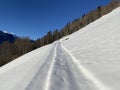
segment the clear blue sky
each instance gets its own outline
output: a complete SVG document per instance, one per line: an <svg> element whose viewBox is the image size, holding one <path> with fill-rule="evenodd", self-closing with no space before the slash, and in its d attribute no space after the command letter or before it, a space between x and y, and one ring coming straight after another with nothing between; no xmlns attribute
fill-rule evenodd
<svg viewBox="0 0 120 90"><path fill-rule="evenodd" d="M60 29L68 23L77 18L82 16L82 15L87 13L92 10L94 10L97 6L106 4L111 1L109 0L0 0L0 30L4 30L9 32L13 32L15 34L19 36L28 36L32 39L36 39L46 34L49 30Z"/></svg>

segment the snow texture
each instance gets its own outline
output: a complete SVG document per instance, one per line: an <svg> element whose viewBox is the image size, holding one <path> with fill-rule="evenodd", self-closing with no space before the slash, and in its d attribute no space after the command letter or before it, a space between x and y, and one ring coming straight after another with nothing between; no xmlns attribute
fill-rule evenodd
<svg viewBox="0 0 120 90"><path fill-rule="evenodd" d="M108 14L104 16L80 30L51 44L37 49L29 53L24 55L9 63L0 68L0 90L120 90L120 85L119 87L120 81L120 7Z"/></svg>

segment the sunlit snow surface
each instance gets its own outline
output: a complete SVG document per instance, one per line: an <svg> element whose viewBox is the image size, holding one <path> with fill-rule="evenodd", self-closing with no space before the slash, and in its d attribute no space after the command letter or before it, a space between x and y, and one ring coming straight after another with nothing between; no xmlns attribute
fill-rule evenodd
<svg viewBox="0 0 120 90"><path fill-rule="evenodd" d="M69 50L76 59L78 64L81 64L97 78L99 79L99 81L112 90L120 90L120 7L118 8L112 12L104 16L98 20L90 24L84 28L67 37L68 38L69 38L68 40L63 42L65 47Z"/></svg>
<svg viewBox="0 0 120 90"><path fill-rule="evenodd" d="M59 41L54 42L54 43L35 50L25 55L24 55L0 68L0 90L120 90L120 8L117 8L110 13L104 16L80 30L68 36L63 38ZM67 40L65 39L68 38Z"/></svg>

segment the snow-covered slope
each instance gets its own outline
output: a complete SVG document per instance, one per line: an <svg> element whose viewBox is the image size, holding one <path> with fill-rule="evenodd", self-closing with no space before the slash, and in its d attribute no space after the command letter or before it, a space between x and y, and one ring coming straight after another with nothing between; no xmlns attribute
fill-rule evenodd
<svg viewBox="0 0 120 90"><path fill-rule="evenodd" d="M120 85L119 87L120 81L120 33L120 7L119 7L112 12L95 21L84 28L68 36L63 38L59 41L54 42L54 43L41 48L35 50L25 55L24 55L2 67L0 67L0 90L120 90ZM65 39L68 38L70 39Z"/></svg>
<svg viewBox="0 0 120 90"><path fill-rule="evenodd" d="M76 60L76 64L78 64L84 66L87 70L93 76L102 84L112 90L120 90L120 7L119 7L112 12L104 16L98 20L90 24L84 28L67 37L68 38L70 38L66 41L63 41L64 45L72 54L75 58ZM102 88L101 90L103 90ZM91 79L92 81L92 78Z"/></svg>

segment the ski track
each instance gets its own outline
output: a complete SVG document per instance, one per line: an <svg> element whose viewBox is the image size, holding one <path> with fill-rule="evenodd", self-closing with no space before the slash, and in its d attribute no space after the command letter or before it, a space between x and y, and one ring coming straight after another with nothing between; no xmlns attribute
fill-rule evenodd
<svg viewBox="0 0 120 90"><path fill-rule="evenodd" d="M49 70L50 74L48 74L49 79L46 80L49 82L46 82L51 84L49 84L49 88L46 89L48 90L89 90L87 89L92 90L96 90L97 88L92 85L94 84L91 84L80 72L79 74L79 70L76 66L72 61L72 59L69 55L69 54L65 52L65 51L61 46L60 42L58 42L58 45L56 49L56 53L55 56L57 57L54 57L54 62L52 66L52 69Z"/></svg>
<svg viewBox="0 0 120 90"><path fill-rule="evenodd" d="M98 80L88 71L81 65L79 64L77 64L76 60L72 54L63 46L62 41L58 41L54 43L53 49L50 53L50 54L46 60L40 68L38 72L34 78L32 79L30 83L25 90L38 90L39 87L40 89L41 90L89 90L111 90L104 85Z"/></svg>
<svg viewBox="0 0 120 90"><path fill-rule="evenodd" d="M92 82L98 89L99 90L111 90L111 89L107 87L101 82L93 75L91 74L93 73L91 73L79 63L78 65L77 63L78 61L76 59L63 45L61 40L60 42L62 47L71 57L73 61L79 69L80 71L81 72L82 72L84 76Z"/></svg>
<svg viewBox="0 0 120 90"><path fill-rule="evenodd" d="M38 90L40 87L40 90L49 90L50 80L51 75L50 77L52 70L52 66L54 62L54 60L56 49L56 45L57 47L56 43L53 43L53 45L52 49L49 54L46 58L45 62L42 64L38 71L35 75L34 77L26 88L25 90Z"/></svg>
<svg viewBox="0 0 120 90"><path fill-rule="evenodd" d="M56 51L57 45L55 43L54 54L52 60L51 65L49 69L46 81L45 90L49 90L50 85L50 81L53 68L56 56Z"/></svg>

